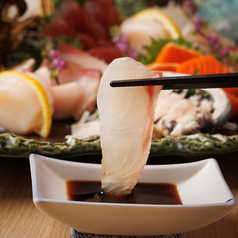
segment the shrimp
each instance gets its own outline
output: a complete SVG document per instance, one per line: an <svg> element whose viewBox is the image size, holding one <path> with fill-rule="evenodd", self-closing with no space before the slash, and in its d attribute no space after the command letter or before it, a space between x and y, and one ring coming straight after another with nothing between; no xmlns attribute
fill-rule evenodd
<svg viewBox="0 0 238 238"><path fill-rule="evenodd" d="M107 195L121 197L130 194L132 190L137 183L141 173L147 161L150 149L153 126L155 106L162 86L149 86L121 88L111 88L109 84L111 80L116 79L122 80L132 78L134 79L139 78L162 77L162 72L151 71L144 65L130 58L125 57L116 59L108 66L103 75L100 83L97 98L97 104L99 112L100 124L100 133L102 152L103 156L102 161L102 171L103 175L101 180L103 193Z"/></svg>

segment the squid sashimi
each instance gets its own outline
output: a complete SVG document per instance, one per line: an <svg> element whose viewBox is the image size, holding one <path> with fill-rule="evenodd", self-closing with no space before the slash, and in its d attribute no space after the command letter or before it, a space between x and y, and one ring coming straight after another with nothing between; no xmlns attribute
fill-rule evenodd
<svg viewBox="0 0 238 238"><path fill-rule="evenodd" d="M102 152L103 156L102 163L102 170L103 176L101 180L103 192L108 195L113 196L124 196L131 193L131 191L138 181L141 173L147 161L150 148L154 117L154 109L162 86L149 86L121 88L111 88L109 84L111 80L116 79L122 80L132 78L134 79L139 78L162 77L162 73L154 71L150 71L146 66L130 58L117 58L108 66L103 75L100 82L97 99L100 121L100 132Z"/></svg>

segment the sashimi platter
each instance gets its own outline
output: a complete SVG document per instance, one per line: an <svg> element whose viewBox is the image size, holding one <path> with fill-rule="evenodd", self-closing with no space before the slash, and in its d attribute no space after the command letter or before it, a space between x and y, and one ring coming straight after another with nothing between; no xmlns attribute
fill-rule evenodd
<svg viewBox="0 0 238 238"><path fill-rule="evenodd" d="M238 72L238 47L235 40L223 35L200 16L201 12L198 6L189 1L183 1L179 4L173 1L165 6L152 5L150 1L135 1L131 7L129 1L96 0L44 1L30 1L9 1L0 7L1 18L0 43L1 54L0 61L0 156L26 158L32 153L55 158L80 161L82 157L93 154L100 164L103 154L103 169L113 168L123 159L132 159L127 163L138 164L137 172L141 172L149 157L176 156L199 158L238 151L238 88L227 88L163 90L163 86L146 86L114 88L109 85L112 80L119 80L149 78L164 78L171 76L216 74ZM102 182L105 187L111 178L106 176ZM112 156L116 160L110 165Z"/></svg>

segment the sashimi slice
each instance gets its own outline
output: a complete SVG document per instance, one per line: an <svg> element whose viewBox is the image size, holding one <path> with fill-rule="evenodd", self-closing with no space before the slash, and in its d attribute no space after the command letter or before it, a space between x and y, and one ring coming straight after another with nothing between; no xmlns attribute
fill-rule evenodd
<svg viewBox="0 0 238 238"><path fill-rule="evenodd" d="M175 125L174 124L177 118L181 117L189 108L191 104L192 103L185 99L180 99L179 101L175 102L171 108L169 110L161 119L157 124L157 130L161 135L166 136L172 131Z"/></svg>
<svg viewBox="0 0 238 238"><path fill-rule="evenodd" d="M100 77L101 79L101 75L99 71L100 70L95 69L91 69L81 68L83 69L77 68L79 69L73 68L68 68L64 70L58 75L58 80L59 84L63 84L79 80L81 78L85 78L85 77L89 79L90 78L97 78L99 83Z"/></svg>
<svg viewBox="0 0 238 238"><path fill-rule="evenodd" d="M84 4L84 8L94 16L96 17L96 19L104 25L108 31L110 27L116 26L120 23L117 15L118 11L113 1L114 0L92 0L88 1L85 1Z"/></svg>
<svg viewBox="0 0 238 238"><path fill-rule="evenodd" d="M167 114L162 115L158 122L154 126L154 137L159 138L164 136L168 136L177 137L182 135L198 133L212 123L211 114L213 103L207 99L203 99L198 95L192 95L189 99L180 97L183 96L174 92L167 97L167 98L170 109L165 113ZM162 105L166 104L166 102L161 101L161 108L164 112ZM158 103L158 109L160 108ZM177 94L177 98L175 95ZM170 103L173 102L173 104Z"/></svg>
<svg viewBox="0 0 238 238"><path fill-rule="evenodd" d="M65 119L70 117L74 117L77 121L82 115L85 110L91 112L95 109L96 105L96 100L97 94L100 78L100 74L98 70L80 69L71 69L65 70L60 75L59 79L62 84L58 85L54 85L50 87L51 93L53 97L54 101L54 110L53 119Z"/></svg>
<svg viewBox="0 0 238 238"><path fill-rule="evenodd" d="M89 53L94 56L105 61L105 62L109 64L110 63L115 59L118 58L123 57L123 55L119 50L114 47L98 47L88 50Z"/></svg>
<svg viewBox="0 0 238 238"><path fill-rule="evenodd" d="M125 57L116 59L108 66L101 79L98 92L97 102L100 120L100 132L102 152L103 156L102 161L102 170L103 176L101 180L103 192L108 195L113 196L124 196L130 193L138 181L141 173L147 161L150 149L154 117L154 111L159 93L162 88L161 86L129 87L131 88L111 88L109 84L111 80L116 79L122 80L132 78L147 78L155 76L159 77L163 76L161 72L151 71L144 65L130 58Z"/></svg>
<svg viewBox="0 0 238 238"><path fill-rule="evenodd" d="M160 63L181 63L185 61L193 58L202 56L202 54L198 51L196 50L183 45L178 44L173 42L169 42L162 48L155 60L155 62Z"/></svg>
<svg viewBox="0 0 238 238"><path fill-rule="evenodd" d="M56 21L59 19L63 19L69 23L73 29L80 33L86 33L91 36L96 40L98 45L106 45L110 44L106 29L95 17L94 15L93 15L81 6L78 2L74 1L64 1L58 9L55 15L55 19Z"/></svg>
<svg viewBox="0 0 238 238"><path fill-rule="evenodd" d="M77 64L84 67L85 68L97 69L101 71L103 73L107 66L108 66L104 61L100 60L97 58L82 50L76 48L64 42L60 42L58 46L59 53L59 57L66 61L66 62L73 63Z"/></svg>
<svg viewBox="0 0 238 238"><path fill-rule="evenodd" d="M39 69L33 73L32 72L32 77L37 79L44 85L46 85L47 92L50 91L49 93L53 99L52 103L53 119L64 119L68 118L73 117L77 120L79 119L85 110L93 112L96 106L96 100L97 94L101 73L98 69L92 69L82 68L76 64L72 63L67 65L67 67L58 75L58 79L59 85L55 81L50 78L50 74L48 62L45 60Z"/></svg>
<svg viewBox="0 0 238 238"><path fill-rule="evenodd" d="M178 63L162 63L155 62L145 65L151 70L167 71L170 72L176 72L178 67L179 67L180 64Z"/></svg>
<svg viewBox="0 0 238 238"><path fill-rule="evenodd" d="M191 60L187 60L180 64L181 65L177 68L177 72L180 73L189 74L193 74L198 70L199 70L198 73L200 75L211 74L230 73L231 73L231 70L216 59L214 56L209 55L207 56L202 56L190 59Z"/></svg>
<svg viewBox="0 0 238 238"><path fill-rule="evenodd" d="M90 136L100 135L99 119L97 117L98 114L97 109L95 112L90 114L90 112L89 111L85 111L79 121L74 124L71 125L71 133L70 135L66 135L65 138L67 139L71 138L84 139Z"/></svg>
<svg viewBox="0 0 238 238"><path fill-rule="evenodd" d="M52 37L56 37L60 35L63 35L68 36L74 38L77 36L77 31L71 27L71 25L66 20L62 19L57 19L59 20L54 20L50 23L48 23L42 31L42 33L48 35Z"/></svg>
<svg viewBox="0 0 238 238"><path fill-rule="evenodd" d="M175 137L185 134L191 133L192 132L196 133L200 132L201 128L207 124L211 123L212 122L211 117L211 113L208 111L201 108L199 108L191 106L181 117L176 120L176 124L170 134L170 136Z"/></svg>
<svg viewBox="0 0 238 238"><path fill-rule="evenodd" d="M86 33L78 32L74 29L72 27L70 24L70 23L63 19L56 19L58 20L53 20L51 23L47 24L45 28L42 31L42 33L52 37L63 36L67 36L73 38L78 38L78 39L81 45L82 44L84 49L89 49L93 48L97 46L96 42L90 35Z"/></svg>
<svg viewBox="0 0 238 238"><path fill-rule="evenodd" d="M54 109L53 119L62 119L71 118L72 116L72 112L78 107L76 106L80 106L84 99L84 92L82 88L76 83L78 82L73 82L69 83L55 86L52 86L50 89L52 95L54 99L54 105L53 103Z"/></svg>
<svg viewBox="0 0 238 238"><path fill-rule="evenodd" d="M156 105L154 120L156 122L160 120L163 116L167 114L170 109L171 109L174 104L181 100L185 97L186 93L179 93L181 94L176 93L171 90L163 90L160 94L159 99Z"/></svg>
<svg viewBox="0 0 238 238"><path fill-rule="evenodd" d="M67 135L66 138L76 138L80 140L84 139L90 136L92 136L99 135L100 133L99 120L94 120L96 121L85 122L87 123L81 123L73 124L71 129L72 133L72 135Z"/></svg>
<svg viewBox="0 0 238 238"><path fill-rule="evenodd" d="M96 101L98 89L100 81L100 79L99 75L93 75L89 76L85 75L78 80L78 84L81 88L83 91L84 99L79 107L78 105L77 107L72 113L72 115L76 120L80 118L84 112L85 111L93 112L96 108Z"/></svg>

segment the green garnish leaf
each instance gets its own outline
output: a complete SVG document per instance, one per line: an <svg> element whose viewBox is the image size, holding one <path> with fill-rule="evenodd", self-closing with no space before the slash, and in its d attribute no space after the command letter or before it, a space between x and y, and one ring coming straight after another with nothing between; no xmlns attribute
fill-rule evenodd
<svg viewBox="0 0 238 238"><path fill-rule="evenodd" d="M140 11L144 10L147 7L146 2L145 0L135 0L137 1L131 0L114 0L115 3L118 7L122 13L124 17L129 17Z"/></svg>
<svg viewBox="0 0 238 238"><path fill-rule="evenodd" d="M52 1L54 5L54 6L56 9L59 8L62 3L66 1L64 0L54 0ZM73 0L75 1L82 5L85 1L88 1L86 0Z"/></svg>
<svg viewBox="0 0 238 238"><path fill-rule="evenodd" d="M55 12L50 13L52 14L42 17L38 17L39 21L40 23L41 21L42 27L47 24L51 22L52 22L53 19L55 15Z"/></svg>
<svg viewBox="0 0 238 238"><path fill-rule="evenodd" d="M188 97L192 96L196 94L197 94L201 94L199 93L198 92L200 92L200 90L198 90L197 89L197 93L196 92L196 90L194 89L189 89L185 97L186 98L190 98Z"/></svg>
<svg viewBox="0 0 238 238"><path fill-rule="evenodd" d="M61 35L63 36L58 36L53 38L54 45L56 45L57 46L60 41L62 41L74 47L79 49L83 49L83 45L79 43L81 42L80 41L78 37L74 38L68 37L69 36L65 36Z"/></svg>
<svg viewBox="0 0 238 238"><path fill-rule="evenodd" d="M113 26L109 28L109 32L111 37L116 36L114 35L118 34L119 30L119 27L117 26Z"/></svg>
<svg viewBox="0 0 238 238"><path fill-rule="evenodd" d="M146 46L142 47L147 51L147 55L139 54L139 60L144 64L148 64L154 62L158 54L161 50L168 42L172 42L192 48L192 42L187 41L181 37L177 39L176 40L170 39L153 39L152 37L152 42L150 46Z"/></svg>
<svg viewBox="0 0 238 238"><path fill-rule="evenodd" d="M83 49L83 45L79 43L81 42L80 41L78 37L77 37L73 39L72 39L67 42L68 43L72 46L74 46L74 47L79 49Z"/></svg>
<svg viewBox="0 0 238 238"><path fill-rule="evenodd" d="M211 100L211 95L205 91L198 89L188 89L187 93L185 97L186 98L188 98L195 95L200 95L202 99L206 99ZM183 92L185 90L181 89L177 89L173 90L173 91L179 94Z"/></svg>
<svg viewBox="0 0 238 238"><path fill-rule="evenodd" d="M228 56L230 60L234 63L237 63L238 61L238 54L236 53L230 52L229 56Z"/></svg>
<svg viewBox="0 0 238 238"><path fill-rule="evenodd" d="M200 70L199 67L194 73L193 75L198 75L198 74Z"/></svg>
<svg viewBox="0 0 238 238"><path fill-rule="evenodd" d="M16 65L30 58L34 58L36 61L34 69L36 69L40 66L42 59L41 52L42 48L41 42L37 39L36 39L26 36L25 38L24 36L23 42L16 50L11 59L12 66ZM10 64L9 67L11 66Z"/></svg>

